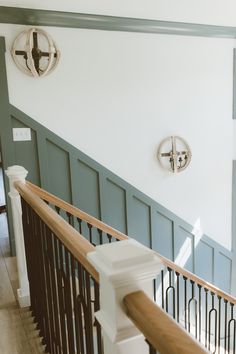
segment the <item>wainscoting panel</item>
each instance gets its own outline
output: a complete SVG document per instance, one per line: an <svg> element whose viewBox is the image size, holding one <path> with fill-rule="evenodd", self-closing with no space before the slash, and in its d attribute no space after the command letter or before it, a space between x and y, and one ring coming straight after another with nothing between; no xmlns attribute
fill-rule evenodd
<svg viewBox="0 0 236 354"><path fill-rule="evenodd" d="M100 203L99 180L99 173L88 165L81 161L77 159L77 176L78 178L76 182L76 186L78 197L75 203L76 207L77 206L89 214L95 217L100 219Z"/></svg>
<svg viewBox="0 0 236 354"><path fill-rule="evenodd" d="M190 232L189 232L183 227L179 225L175 234L174 245L175 262L182 267L183 267L192 272L196 271L195 270L194 260L195 256L194 241L194 235Z"/></svg>
<svg viewBox="0 0 236 354"><path fill-rule="evenodd" d="M126 234L127 232L127 222L126 217L127 213L126 202L126 194L125 190L112 181L107 178L105 178L104 188L103 193L103 215L104 213L103 221L115 228Z"/></svg>
<svg viewBox="0 0 236 354"><path fill-rule="evenodd" d="M174 229L174 224L173 220L170 219L164 215L157 211L156 211L152 219L153 222L154 236L152 239L152 248L167 258L171 259L172 261L174 258L173 251L174 239L173 235Z"/></svg>
<svg viewBox="0 0 236 354"><path fill-rule="evenodd" d="M134 237L138 241L142 243L147 247L151 247L151 223L150 210L150 206L144 202L133 195L130 199L128 206L129 228L129 234Z"/></svg>
<svg viewBox="0 0 236 354"><path fill-rule="evenodd" d="M49 186L50 192L70 203L71 203L71 181L70 176L69 157L69 153L50 140L50 139L46 139L46 147L47 155L44 157L48 159L48 172Z"/></svg>
<svg viewBox="0 0 236 354"><path fill-rule="evenodd" d="M216 286L221 289L223 289L230 294L231 288L228 280L229 276L231 279L232 271L232 260L220 251L216 253L215 258L215 277L214 281Z"/></svg>
<svg viewBox="0 0 236 354"><path fill-rule="evenodd" d="M13 142L11 130L9 133L9 144L13 146L15 163L22 165L29 170L29 179L40 186L82 209L132 237L147 246L152 248L168 258L175 261L180 265L229 292L230 288L232 267L232 253L205 235L199 238L193 235L193 227L158 203L151 199L80 151L38 123L10 104L11 127L31 127L32 138L31 142ZM8 165L7 158L4 163Z"/></svg>
<svg viewBox="0 0 236 354"><path fill-rule="evenodd" d="M195 245L195 273L200 277L205 279L206 281L213 282L213 268L212 266L214 262L213 256L214 258L214 248L209 245L200 239Z"/></svg>

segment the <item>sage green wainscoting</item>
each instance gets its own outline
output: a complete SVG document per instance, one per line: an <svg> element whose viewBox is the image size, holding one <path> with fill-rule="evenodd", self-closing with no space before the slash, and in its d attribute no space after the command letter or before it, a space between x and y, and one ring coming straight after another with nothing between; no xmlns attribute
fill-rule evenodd
<svg viewBox="0 0 236 354"><path fill-rule="evenodd" d="M208 281L214 283L221 288L229 292L232 266L232 254L221 246L205 235L198 239L192 233L193 227L150 198L145 195L126 182L44 127L10 104L11 127L30 127L32 132L32 140L27 142L15 142L11 141L7 143L14 146L14 153L15 163L24 166L29 172L29 179L58 196L125 233L173 260L177 260L183 256L186 260L185 267Z"/></svg>

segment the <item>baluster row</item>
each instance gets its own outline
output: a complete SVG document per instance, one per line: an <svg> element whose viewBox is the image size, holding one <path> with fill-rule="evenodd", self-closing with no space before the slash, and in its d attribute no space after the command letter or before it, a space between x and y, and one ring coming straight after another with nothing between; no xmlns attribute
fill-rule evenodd
<svg viewBox="0 0 236 354"><path fill-rule="evenodd" d="M168 313L200 342L205 345L206 349L213 353L230 353L235 354L236 340L236 317L234 304L230 303L225 299L223 299L218 295L192 280L168 267L164 270L162 270L160 275L154 284L154 300Z"/></svg>

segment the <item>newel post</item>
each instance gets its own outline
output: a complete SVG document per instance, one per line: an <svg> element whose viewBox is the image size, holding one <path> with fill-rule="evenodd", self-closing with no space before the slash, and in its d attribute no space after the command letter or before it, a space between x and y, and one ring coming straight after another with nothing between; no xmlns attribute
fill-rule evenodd
<svg viewBox="0 0 236 354"><path fill-rule="evenodd" d="M102 328L104 340L104 354L148 354L149 350L143 336L129 319L124 311L123 300L124 296L138 290L143 290L153 299L153 281L160 272L162 268L162 264L160 260L152 250L145 247L133 239L128 240L97 246L95 251L87 254L89 259L99 273L100 281L100 310L95 315Z"/></svg>
<svg viewBox="0 0 236 354"><path fill-rule="evenodd" d="M9 179L10 189L9 195L11 202L12 213L13 219L13 226L15 241L16 249L17 269L18 267L19 288L17 291L18 300L20 307L25 307L30 305L29 289L28 276L27 272L25 251L24 242L23 228L22 219L22 213L21 200L20 195L14 186L14 182L19 180L25 183L25 179L28 173L26 169L20 166L10 166L5 172Z"/></svg>

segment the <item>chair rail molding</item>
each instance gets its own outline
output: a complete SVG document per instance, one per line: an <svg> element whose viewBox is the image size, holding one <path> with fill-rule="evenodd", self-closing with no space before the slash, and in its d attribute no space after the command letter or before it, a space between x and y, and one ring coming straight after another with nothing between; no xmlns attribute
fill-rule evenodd
<svg viewBox="0 0 236 354"><path fill-rule="evenodd" d="M191 36L215 37L220 38L236 38L236 27L199 24L146 19L111 16L69 12L46 10L17 7L12 7L0 6L0 23L4 23L39 26L49 26L75 28L94 29L99 30L132 32L169 34Z"/></svg>

